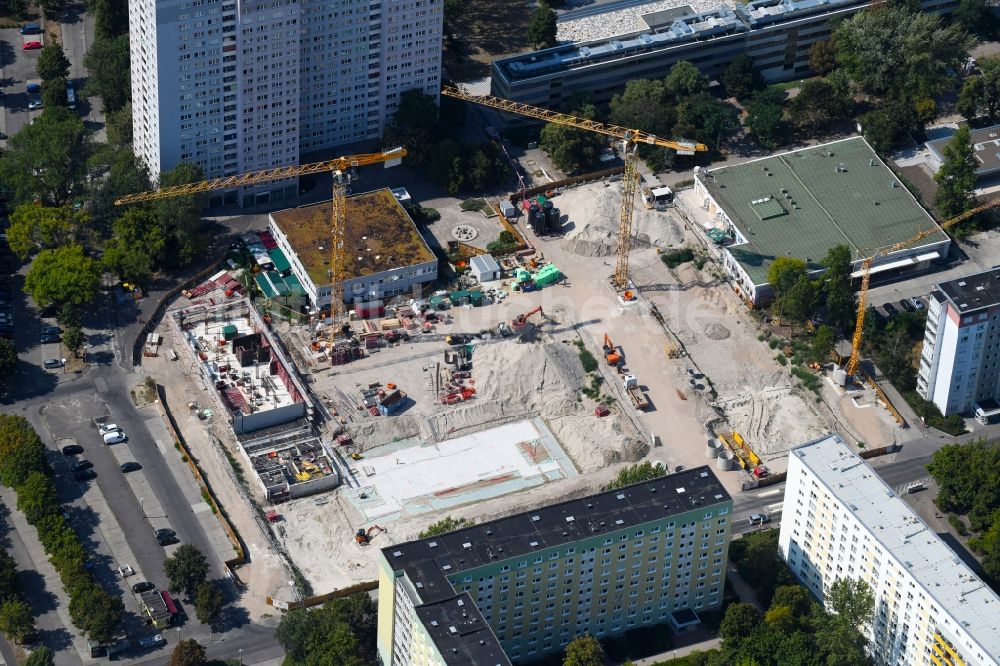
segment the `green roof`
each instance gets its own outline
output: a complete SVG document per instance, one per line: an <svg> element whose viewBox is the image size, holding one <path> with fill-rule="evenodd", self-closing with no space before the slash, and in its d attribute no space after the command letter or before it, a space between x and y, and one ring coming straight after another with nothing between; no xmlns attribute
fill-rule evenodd
<svg viewBox="0 0 1000 666"><path fill-rule="evenodd" d="M275 298L278 294L263 273L255 275L254 280L263 293L268 298Z"/></svg>
<svg viewBox="0 0 1000 666"><path fill-rule="evenodd" d="M268 251L268 253L277 272L284 273L291 270L291 266L289 261L280 248L275 248Z"/></svg>
<svg viewBox="0 0 1000 666"><path fill-rule="evenodd" d="M855 260L869 256L879 249L908 239L936 224L862 138L853 138L782 154L738 165L711 170L697 176L748 242L729 247L729 251L756 284L766 283L769 266L777 256L790 256L805 260L810 270L821 270L820 262L832 247L843 245L850 247ZM923 241L924 245L940 242L947 237L940 230Z"/></svg>

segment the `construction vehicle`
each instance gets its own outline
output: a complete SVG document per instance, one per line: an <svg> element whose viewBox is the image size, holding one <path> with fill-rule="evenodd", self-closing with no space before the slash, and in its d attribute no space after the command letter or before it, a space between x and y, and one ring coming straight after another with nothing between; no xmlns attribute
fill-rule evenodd
<svg viewBox="0 0 1000 666"><path fill-rule="evenodd" d="M386 529L378 525L374 525L367 530L362 529L358 529L355 536L355 539L358 544L364 546L368 545L378 534L387 532Z"/></svg>
<svg viewBox="0 0 1000 666"><path fill-rule="evenodd" d="M695 142L664 139L642 131L598 122L487 95L472 94L451 86L444 86L441 91L443 95L488 107L506 113L528 117L547 122L559 124L610 136L622 142L624 159L623 190L618 235L617 257L613 283L616 290L626 290L628 278L628 259L631 243L631 230L635 195L639 179L637 147L641 144L663 147L674 150L681 155L690 155L708 150L706 145Z"/></svg>
<svg viewBox="0 0 1000 666"><path fill-rule="evenodd" d="M1000 205L1000 196L955 216L936 226L921 231L912 238L887 247L864 259L861 266L862 281L858 296L858 307L856 317L856 325L852 340L851 354L845 369L848 376L853 376L857 370L865 320L872 265L876 259L896 252L936 233L939 229L944 231L965 220L979 213Z"/></svg>
<svg viewBox="0 0 1000 666"><path fill-rule="evenodd" d="M338 317L344 313L343 275L346 256L344 250L346 221L346 208L347 188L351 178L345 173L348 169L384 162L387 167L396 166L408 152L402 148L395 148L379 153L363 154L339 157L331 160L302 165L275 168L130 194L115 200L115 205L157 200L217 190L231 189L314 174L329 172L333 174L333 189L331 203L331 256L329 274L332 283L331 304L331 317Z"/></svg>
<svg viewBox="0 0 1000 666"><path fill-rule="evenodd" d="M609 336L605 332L604 337L603 351L608 365L620 369L624 362L624 357L618 348L614 345Z"/></svg>
<svg viewBox="0 0 1000 666"><path fill-rule="evenodd" d="M529 318L535 314L540 313L544 315L542 306L537 306L526 313L516 316L510 323L510 327L515 333L521 331L527 323Z"/></svg>
<svg viewBox="0 0 1000 666"><path fill-rule="evenodd" d="M650 404L648 398L639 386L637 379L634 375L626 374L623 380L623 387L628 395L634 407L639 410L643 411L647 409Z"/></svg>
<svg viewBox="0 0 1000 666"><path fill-rule="evenodd" d="M453 346L463 345L466 344L472 340L472 336L466 335L454 334L446 336L445 340L446 344Z"/></svg>

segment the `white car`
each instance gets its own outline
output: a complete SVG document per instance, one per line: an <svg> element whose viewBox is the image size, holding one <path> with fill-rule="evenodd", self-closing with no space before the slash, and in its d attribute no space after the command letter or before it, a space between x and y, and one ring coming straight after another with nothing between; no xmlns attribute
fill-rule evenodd
<svg viewBox="0 0 1000 666"><path fill-rule="evenodd" d="M110 424L103 424L99 426L99 431L102 435L122 430L117 424L112 423Z"/></svg>
<svg viewBox="0 0 1000 666"><path fill-rule="evenodd" d="M127 441L127 436L123 432L119 431L113 431L107 433L103 435L103 439L104 443L109 445L114 444L121 443Z"/></svg>

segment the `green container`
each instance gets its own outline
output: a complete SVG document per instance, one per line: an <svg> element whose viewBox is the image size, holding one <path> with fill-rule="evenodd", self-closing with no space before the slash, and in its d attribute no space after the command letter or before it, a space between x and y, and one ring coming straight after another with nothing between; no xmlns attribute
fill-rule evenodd
<svg viewBox="0 0 1000 666"><path fill-rule="evenodd" d="M231 324L232 325L226 325L223 329L223 335L225 340L229 341L233 339L237 336L238 330L236 326Z"/></svg>

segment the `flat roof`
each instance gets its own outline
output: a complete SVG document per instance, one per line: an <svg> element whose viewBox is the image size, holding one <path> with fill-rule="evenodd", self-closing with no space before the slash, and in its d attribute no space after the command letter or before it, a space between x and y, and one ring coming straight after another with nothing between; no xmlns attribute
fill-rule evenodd
<svg viewBox="0 0 1000 666"><path fill-rule="evenodd" d="M415 613L430 636L446 664L458 666L509 666L510 662L497 638L470 595L463 593L440 601L415 607Z"/></svg>
<svg viewBox="0 0 1000 666"><path fill-rule="evenodd" d="M405 570L424 602L438 600L454 593L446 579L447 575L569 544L601 534L616 532L661 519L699 509L704 509L731 501L731 497L707 465L632 485L534 509L437 536L382 548L382 554L394 571Z"/></svg>
<svg viewBox="0 0 1000 666"><path fill-rule="evenodd" d="M977 165L976 172L977 176L982 176L1000 170L1000 124L978 129L970 129L970 139L972 144ZM927 146L939 159L943 160L945 148L952 138L953 134L926 142Z"/></svg>
<svg viewBox="0 0 1000 666"><path fill-rule="evenodd" d="M344 279L353 279L367 276L397 268L434 261L435 257L407 212L387 187L374 191L347 197L346 214ZM328 274L332 242L331 223L331 201L271 213L271 218L285 235L302 265L316 286L330 285Z"/></svg>
<svg viewBox="0 0 1000 666"><path fill-rule="evenodd" d="M962 313L972 312L1000 304L1000 266L992 269L971 275L942 282L936 285L936 289Z"/></svg>
<svg viewBox="0 0 1000 666"><path fill-rule="evenodd" d="M989 655L1000 655L1000 597L973 572L910 508L879 476L835 434L794 448L792 452L833 495L850 508L855 517L927 594Z"/></svg>
<svg viewBox="0 0 1000 666"><path fill-rule="evenodd" d="M879 249L908 239L937 224L861 137L852 138L776 155L741 164L699 172L696 176L737 227L747 243L728 247L729 251L756 284L766 284L768 269L776 257L785 255L805 260L810 271L823 269L820 263L830 248L843 244L850 247L855 262ZM946 240L947 236L940 229L921 243L929 245Z"/></svg>

